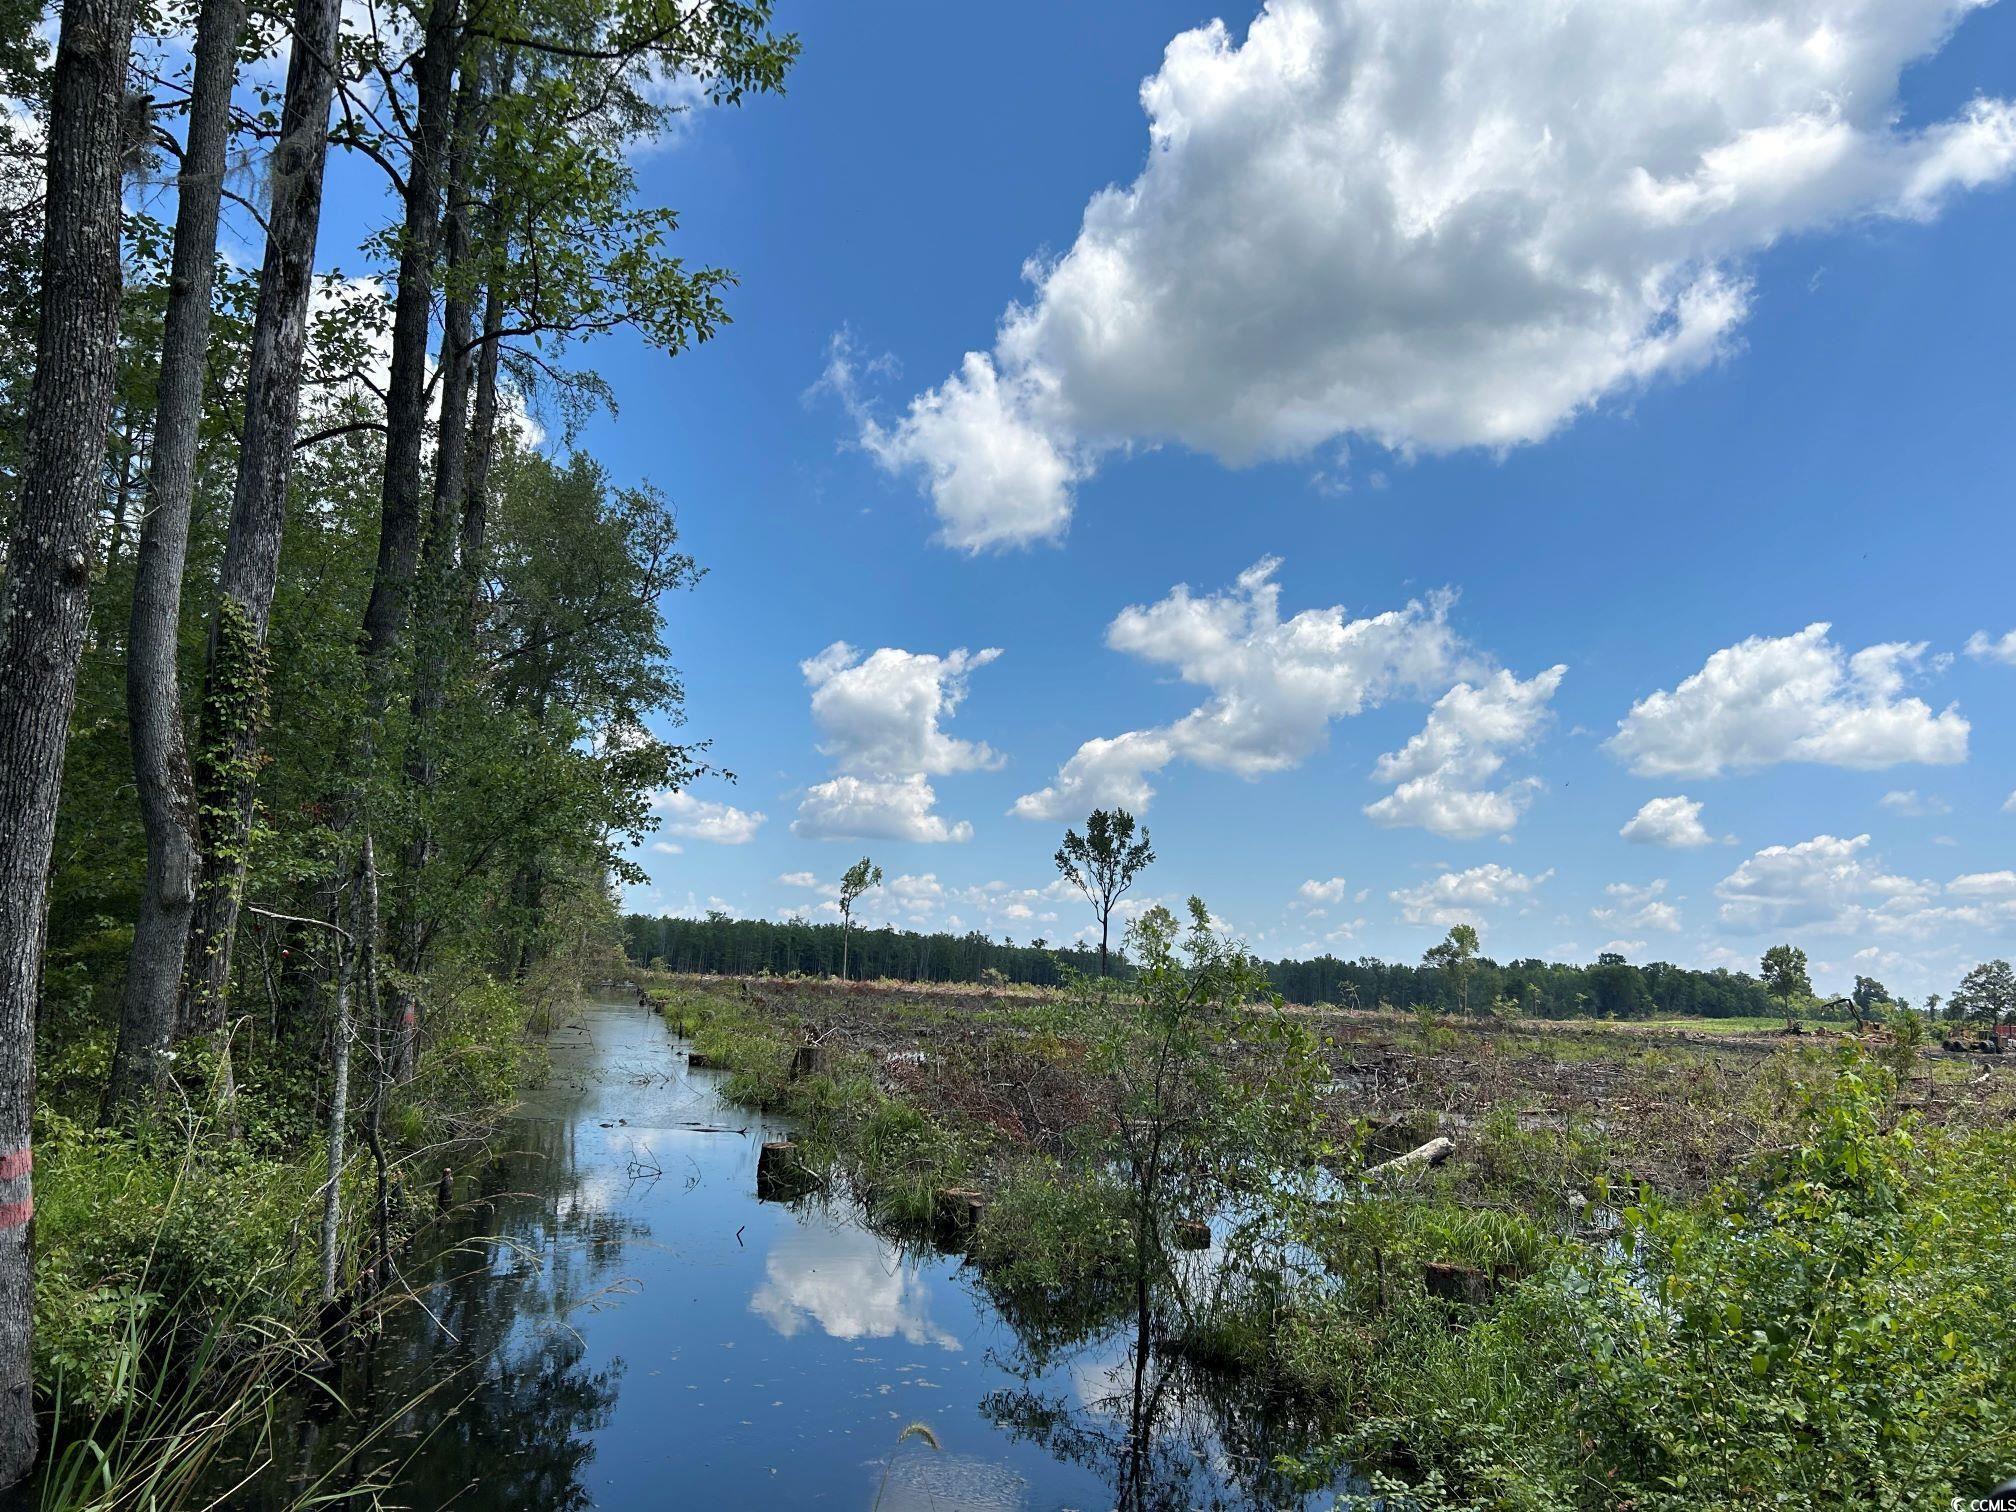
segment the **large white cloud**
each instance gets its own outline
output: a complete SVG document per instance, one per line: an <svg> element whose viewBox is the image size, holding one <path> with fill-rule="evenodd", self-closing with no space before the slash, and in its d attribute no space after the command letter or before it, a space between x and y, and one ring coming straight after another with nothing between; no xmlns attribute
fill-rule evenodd
<svg viewBox="0 0 2016 1512"><path fill-rule="evenodd" d="M887 839L924 843L963 842L972 838L972 825L967 821L949 822L935 812L936 794L926 776L920 773L880 780L844 774L807 789L791 828L793 835L812 840Z"/></svg>
<svg viewBox="0 0 2016 1512"><path fill-rule="evenodd" d="M800 665L810 690L813 719L824 739L820 749L845 770L858 772L946 774L1000 765L1000 758L983 743L961 741L942 732L939 721L951 716L967 694L967 673L999 658L998 647L970 653L961 648L943 657L886 647L865 655L843 642L836 642Z"/></svg>
<svg viewBox="0 0 2016 1512"><path fill-rule="evenodd" d="M1218 20L1178 35L1141 91L1150 149L1139 177L1091 197L1074 243L1059 257L1026 265L1033 297L1006 309L990 352L968 352L958 370L887 425L862 417L862 442L888 467L920 476L950 544L972 550L1058 536L1070 517L1073 486L1110 450L1171 440L1235 463L1300 454L1352 436L1411 451L1538 441L1593 404L1711 362L1729 348L1753 301L1742 262L1781 237L1867 215L1929 219L1952 192L2004 180L2016 162L2016 109L1988 98L1923 127L1900 124L1897 81L1909 64L1937 51L1975 0L1268 0L1241 42Z"/></svg>
<svg viewBox="0 0 2016 1512"><path fill-rule="evenodd" d="M836 642L800 665L810 691L813 720L823 736L820 748L841 769L835 777L808 789L791 830L800 837L830 839L883 838L929 842L964 841L972 835L971 823L947 821L935 813L936 795L928 777L1000 766L1001 758L987 744L950 737L941 727L966 697L968 674L1001 655L996 647L970 653L962 648L941 656L885 647L865 655L845 642Z"/></svg>
<svg viewBox="0 0 2016 1512"><path fill-rule="evenodd" d="M1531 777L1494 788L1489 785L1504 764L1506 752L1530 748L1548 718L1550 701L1567 669L1557 665L1525 681L1502 669L1475 684L1460 682L1435 703L1422 730L1399 751L1381 756L1374 772L1379 781L1396 784L1392 793L1366 806L1365 813L1383 826L1417 826L1453 839L1505 833L1513 827L1541 784Z"/></svg>
<svg viewBox="0 0 2016 1512"><path fill-rule="evenodd" d="M1638 774L1649 776L1707 776L1793 761L1875 770L1906 762L1949 764L1965 761L1970 725L1954 705L1937 714L1920 698L1902 696L1908 677L1922 666L1924 643L1882 643L1849 655L1826 637L1830 626L1820 621L1793 635L1775 638L1753 637L1713 653L1702 668L1670 691L1660 690L1635 703L1606 745Z"/></svg>
<svg viewBox="0 0 2016 1512"><path fill-rule="evenodd" d="M1179 757L1208 768L1252 778L1294 767L1322 747L1329 724L1399 696L1426 697L1463 674L1488 675L1446 623L1451 597L1443 593L1365 618L1350 618L1341 604L1281 618L1275 558L1267 558L1241 574L1232 590L1200 596L1180 585L1155 604L1125 608L1108 626L1107 645L1174 670L1182 681L1209 690L1207 699L1170 725L1084 742L1047 787L1018 799L1014 813L1047 821L1078 816L1089 807L1118 802L1135 811L1146 807L1154 792L1149 776Z"/></svg>
<svg viewBox="0 0 2016 1512"><path fill-rule="evenodd" d="M1541 885L1553 876L1552 868L1536 875L1522 873L1495 862L1455 872L1446 871L1415 887L1391 891L1390 898L1401 906L1402 916L1408 923L1444 925L1476 921L1479 910L1502 908L1511 904L1531 902Z"/></svg>
<svg viewBox="0 0 2016 1512"><path fill-rule="evenodd" d="M662 827L668 833L691 839L731 845L743 844L753 840L766 818L763 813L743 810L728 804L698 799L688 792L666 790L653 795L650 807L662 816Z"/></svg>
<svg viewBox="0 0 2016 1512"><path fill-rule="evenodd" d="M1935 906L1939 884L1890 872L1870 852L1870 835L1845 838L1824 834L1796 844L1767 846L1743 862L1715 888L1724 925L1745 932L1797 928L1829 932L1876 933L1921 932L1940 916Z"/></svg>
<svg viewBox="0 0 2016 1512"><path fill-rule="evenodd" d="M1620 835L1629 842L1676 848L1691 848L1712 844L1713 840L1701 820L1703 802L1682 795L1649 799L1620 830Z"/></svg>

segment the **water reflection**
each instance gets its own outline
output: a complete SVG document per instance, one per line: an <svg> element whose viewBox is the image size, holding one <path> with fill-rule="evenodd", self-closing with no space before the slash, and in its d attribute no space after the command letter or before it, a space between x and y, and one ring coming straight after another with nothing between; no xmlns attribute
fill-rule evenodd
<svg viewBox="0 0 2016 1512"><path fill-rule="evenodd" d="M720 1100L712 1073L693 1073L662 1022L628 1003L587 1005L555 1041L556 1074L513 1124L508 1148L461 1183L465 1204L431 1261L407 1263L419 1299L390 1316L381 1337L346 1363L336 1412L297 1403L283 1427L281 1462L225 1504L276 1510L310 1490L370 1506L372 1485L397 1482L385 1505L470 1511L681 1506L767 1506L1049 1512L1060 1508L1302 1506L1252 1468L1272 1458L1263 1409L1221 1403L1135 1347L1136 1329L1112 1294L1007 1315L956 1259L909 1252L868 1230L846 1204L781 1206L754 1201L754 1162L762 1140L783 1132ZM930 1435L901 1436L913 1421L929 1424Z"/></svg>
<svg viewBox="0 0 2016 1512"><path fill-rule="evenodd" d="M907 1259L899 1248L855 1226L806 1227L787 1233L765 1259L766 1279L751 1298L749 1308L786 1338L793 1337L810 1321L835 1339L894 1338L956 1351L962 1347L959 1339L930 1322L930 1292L924 1280L922 1260Z"/></svg>

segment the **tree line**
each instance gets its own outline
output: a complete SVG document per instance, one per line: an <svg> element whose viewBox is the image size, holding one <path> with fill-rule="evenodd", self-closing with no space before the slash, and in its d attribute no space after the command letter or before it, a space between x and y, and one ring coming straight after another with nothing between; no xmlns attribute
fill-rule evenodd
<svg viewBox="0 0 2016 1512"><path fill-rule="evenodd" d="M1477 956L1462 986L1440 962L1419 965L1326 956L1262 962L1270 986L1293 1003L1428 1009L1451 1014L1507 1005L1526 1017L1754 1017L1779 1011L1763 982L1747 973L1686 968L1665 963L1632 964L1610 955L1589 966L1524 959L1503 963ZM842 951L842 924L740 919L716 910L699 919L630 914L621 921L625 952L632 965L681 972L734 975L839 975ZM1059 985L1071 973L1098 974L1098 948L1062 947L1043 941L996 941L977 931L929 933L886 927L852 931L852 976L907 981ZM1116 975L1132 975L1126 958L1116 955Z"/></svg>
<svg viewBox="0 0 2016 1512"><path fill-rule="evenodd" d="M609 391L575 356L589 338L623 329L670 355L718 333L733 275L676 256L677 215L639 198L631 151L670 125L686 80L712 105L781 89L798 44L772 28L769 0L427 0L393 3L68 0L53 51L39 39L39 7L0 7L0 499L6 543L0 643L0 1487L19 1479L36 1454L32 1134L38 1103L130 1131L204 1088L284 1105L292 1149L314 1128L328 1158L325 1293L338 1287L336 1208L359 1120L375 1146L389 1106L418 1081L458 981L520 978L614 924L606 886L650 822L649 796L705 770L704 747L651 734L679 722L681 685L660 640L659 598L699 578L662 496L618 485L572 443ZM332 154L376 182L349 202L358 277L317 266ZM219 250L225 226L261 251L249 266ZM277 1126L250 1105L223 1121L230 1133ZM352 1042L369 1050L362 1100L350 1097ZM533 447L533 413L560 444ZM255 66L284 56L284 82Z"/></svg>

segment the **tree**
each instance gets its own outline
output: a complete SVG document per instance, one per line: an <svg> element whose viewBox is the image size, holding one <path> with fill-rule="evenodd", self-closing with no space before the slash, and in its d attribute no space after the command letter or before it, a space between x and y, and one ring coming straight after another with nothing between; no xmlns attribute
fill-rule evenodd
<svg viewBox="0 0 2016 1512"><path fill-rule="evenodd" d="M1467 923L1453 926L1444 940L1424 953L1423 965L1440 970L1450 984L1459 1012L1468 1013L1469 987L1479 953L1479 937L1474 927Z"/></svg>
<svg viewBox="0 0 2016 1512"><path fill-rule="evenodd" d="M1798 1001L1813 996L1806 953L1790 944L1781 944L1768 948L1761 960L1761 975L1768 992L1777 1001L1789 1028L1796 1027L1796 1013Z"/></svg>
<svg viewBox="0 0 2016 1512"><path fill-rule="evenodd" d="M248 371L240 456L204 682L194 766L204 849L188 946L184 1032L214 1032L223 1022L259 769L260 727L266 712L267 632L278 575L288 482L294 462L315 248L321 214L340 10L336 0L304 0L295 9L279 141L274 149L270 211Z"/></svg>
<svg viewBox="0 0 2016 1512"><path fill-rule="evenodd" d="M197 20L188 125L177 183L177 216L146 499L131 603L127 669L127 701L136 784L147 841L147 869L136 926L106 1109L113 1116L152 1094L173 1034L199 866L197 804L185 735L178 663L180 612L203 407L220 211L239 43L246 21L245 0L204 0Z"/></svg>
<svg viewBox="0 0 2016 1512"><path fill-rule="evenodd" d="M1949 1000L1949 1014L1954 1018L1991 1026L2004 1023L2016 1023L2016 974L2007 960L1996 959L1978 965L1968 972Z"/></svg>
<svg viewBox="0 0 2016 1512"><path fill-rule="evenodd" d="M1866 1020L1883 1016L1888 1009L1898 1004L1888 988L1878 980L1871 977L1856 975L1850 1000L1858 1026Z"/></svg>
<svg viewBox="0 0 2016 1512"><path fill-rule="evenodd" d="M49 865L62 788L68 728L88 623L92 529L116 379L120 298L121 168L128 144L125 87L134 18L133 0L71 0L63 6L50 97L39 315L24 461L0 600L0 1488L25 1475L38 1449L32 1382L33 1293L31 1139L36 1001L41 974Z"/></svg>
<svg viewBox="0 0 2016 1512"><path fill-rule="evenodd" d="M840 885L839 904L843 922L841 978L848 979L848 948L854 904L867 892L882 885L884 875L882 869L865 856L844 874Z"/></svg>
<svg viewBox="0 0 2016 1512"><path fill-rule="evenodd" d="M1086 1152L1124 1191L1128 1234L1123 1275L1133 1290L1132 1394L1117 1505L1136 1509L1165 1504L1148 1486L1148 1460L1163 1392L1151 1389L1149 1373L1164 1354L1154 1333L1159 1320L1192 1315L1199 1273L1173 1262L1187 1225L1216 1220L1223 1267L1209 1271L1211 1286L1244 1274L1278 1285L1285 1217L1291 1224L1305 1194L1295 1174L1316 1171L1326 1068L1306 1021L1286 1013L1260 962L1215 929L1201 898L1189 899L1187 925L1159 904L1142 913L1126 934L1138 974L1128 989L1081 979L1060 1007L1062 1036L1084 1045L1088 1093L1103 1101L1102 1136Z"/></svg>
<svg viewBox="0 0 2016 1512"><path fill-rule="evenodd" d="M1109 919L1119 899L1127 892L1140 872L1156 859L1146 827L1135 840L1136 819L1124 809L1109 811L1095 809L1089 816L1084 837L1070 828L1053 858L1061 875L1084 894L1094 909L1100 928L1100 976L1109 976Z"/></svg>

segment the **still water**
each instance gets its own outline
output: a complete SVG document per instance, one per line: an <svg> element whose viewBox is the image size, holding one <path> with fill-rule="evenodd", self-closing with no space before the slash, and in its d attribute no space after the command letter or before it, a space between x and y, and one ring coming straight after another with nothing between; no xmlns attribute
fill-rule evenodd
<svg viewBox="0 0 2016 1512"><path fill-rule="evenodd" d="M350 1410L300 1414L255 1502L278 1507L316 1486L326 1494L371 1469L397 1479L388 1504L433 1510L823 1506L896 1512L1060 1509L1323 1506L1287 1495L1263 1470L1280 1445L1266 1413L1239 1401L1206 1401L1159 1375L1144 1397L1154 1418L1146 1455L1128 1452L1134 1380L1131 1328L1061 1351L1039 1352L996 1313L959 1260L901 1246L867 1230L844 1201L775 1205L754 1200L758 1147L787 1132L719 1096L716 1073L689 1068L684 1044L634 1000L585 1003L554 1035L551 1083L527 1099L486 1169L461 1175L460 1197L486 1196L462 1246L405 1275L426 1304L395 1313L382 1338L350 1364L341 1390Z"/></svg>

